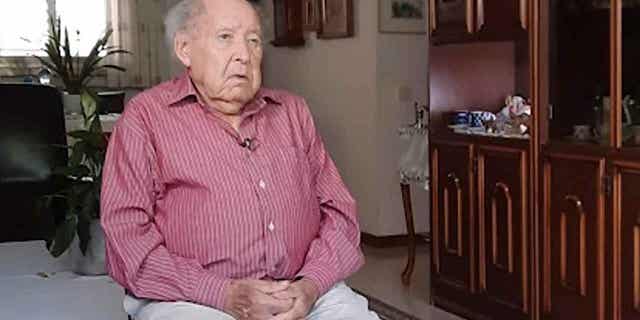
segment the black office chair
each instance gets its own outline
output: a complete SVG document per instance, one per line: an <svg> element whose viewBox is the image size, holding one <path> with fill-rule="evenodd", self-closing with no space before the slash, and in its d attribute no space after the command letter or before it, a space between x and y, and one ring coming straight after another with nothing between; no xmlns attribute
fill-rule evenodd
<svg viewBox="0 0 640 320"><path fill-rule="evenodd" d="M52 175L53 168L63 165L67 162L67 151L59 146L66 145L65 128L62 99L58 90L53 87L33 84L0 84L0 210L2 222L0 226L0 242L45 239L53 229L51 225L63 219L61 210L48 213L37 213L36 204L41 197L56 190L57 186Z"/></svg>

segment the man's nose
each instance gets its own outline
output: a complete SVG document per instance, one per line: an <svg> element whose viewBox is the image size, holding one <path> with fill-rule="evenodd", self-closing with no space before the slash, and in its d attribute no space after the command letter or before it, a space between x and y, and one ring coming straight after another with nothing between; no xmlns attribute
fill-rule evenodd
<svg viewBox="0 0 640 320"><path fill-rule="evenodd" d="M247 40L242 39L242 40L236 42L236 44L234 47L234 60L243 63L248 63L250 58L251 53L251 49Z"/></svg>

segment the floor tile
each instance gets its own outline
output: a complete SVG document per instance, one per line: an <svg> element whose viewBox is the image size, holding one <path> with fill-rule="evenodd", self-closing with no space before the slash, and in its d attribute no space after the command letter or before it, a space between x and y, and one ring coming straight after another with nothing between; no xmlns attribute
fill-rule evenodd
<svg viewBox="0 0 640 320"><path fill-rule="evenodd" d="M416 263L410 285L404 286L401 281L401 274L406 263L407 249L402 247L388 248L376 248L364 245L363 250L366 258L366 262L362 269L347 280L348 284L366 294L374 297L403 311L424 320L459 320L460 318L430 305L429 283L430 279L429 272L429 256L428 247L420 246L417 251Z"/></svg>

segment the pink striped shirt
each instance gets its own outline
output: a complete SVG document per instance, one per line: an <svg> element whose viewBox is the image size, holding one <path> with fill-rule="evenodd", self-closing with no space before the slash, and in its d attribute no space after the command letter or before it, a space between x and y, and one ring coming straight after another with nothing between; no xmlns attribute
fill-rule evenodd
<svg viewBox="0 0 640 320"><path fill-rule="evenodd" d="M235 130L200 102L187 73L175 79L159 85L138 95L129 102L110 139L103 175L101 218L107 241L107 264L110 275L137 297L168 301L190 301L218 308L224 307L223 291L230 279L247 278L292 279L303 275L314 282L322 294L337 282L349 276L363 264L363 258L359 246L359 232L355 202L342 181L316 130L304 99L282 91L261 89L253 100L245 106L239 131ZM251 138L251 146L241 147L246 138Z"/></svg>

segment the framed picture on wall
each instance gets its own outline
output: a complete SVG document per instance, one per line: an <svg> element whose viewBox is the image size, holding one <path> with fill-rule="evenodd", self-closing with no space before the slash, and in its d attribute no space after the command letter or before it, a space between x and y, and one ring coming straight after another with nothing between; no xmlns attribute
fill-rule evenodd
<svg viewBox="0 0 640 320"><path fill-rule="evenodd" d="M318 0L302 0L303 8L303 31L318 31L318 24L319 20L318 16L319 12L318 5Z"/></svg>
<svg viewBox="0 0 640 320"><path fill-rule="evenodd" d="M334 38L342 38L351 37L354 35L353 10L353 0L318 0L319 11L320 13L318 17L319 19L317 37L325 39Z"/></svg>
<svg viewBox="0 0 640 320"><path fill-rule="evenodd" d="M426 33L427 29L427 18L428 14L427 9L426 0L379 0L379 31L385 33L418 33L416 34Z"/></svg>

